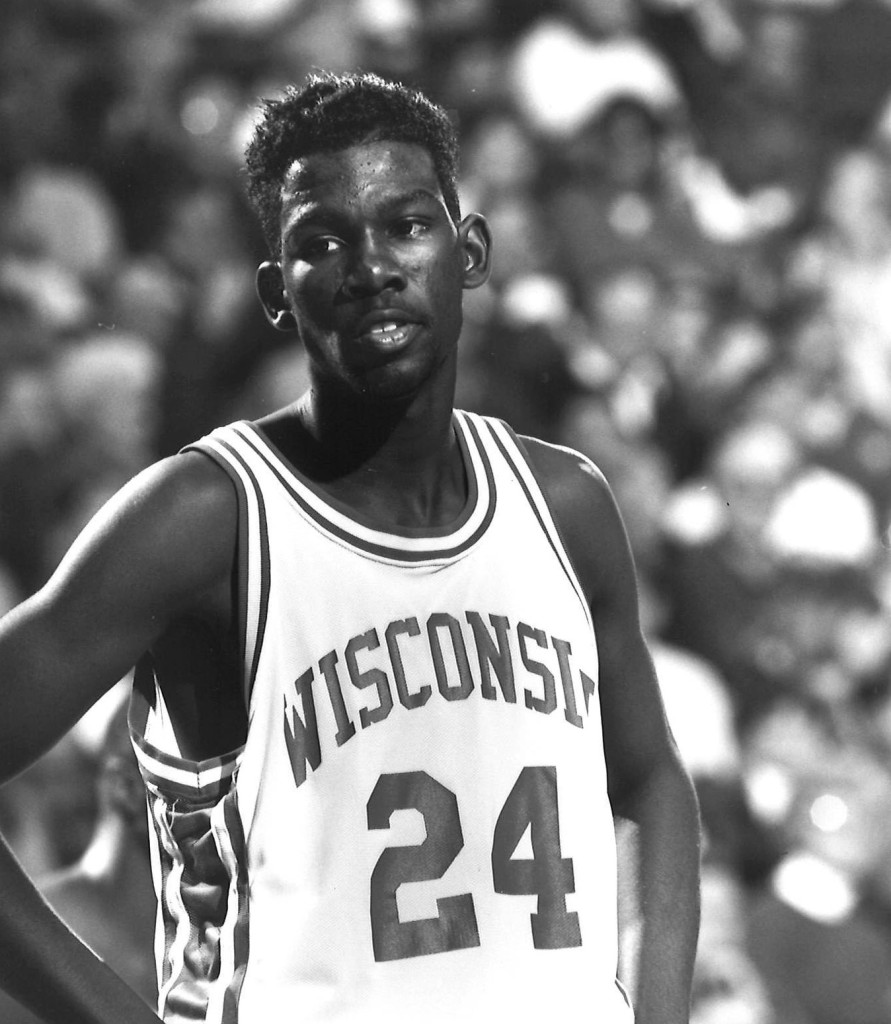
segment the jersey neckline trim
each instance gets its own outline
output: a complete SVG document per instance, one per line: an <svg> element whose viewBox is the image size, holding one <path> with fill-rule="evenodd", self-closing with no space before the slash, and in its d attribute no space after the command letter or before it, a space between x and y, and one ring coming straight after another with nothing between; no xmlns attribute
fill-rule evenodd
<svg viewBox="0 0 891 1024"><path fill-rule="evenodd" d="M494 515L496 500L494 471L472 415L455 410L453 423L468 483L468 497L461 514L453 523L434 528L393 527L385 532L372 525L353 510L333 499L296 470L260 428L247 420L233 424L233 428L266 464L302 511L320 527L340 540L375 557L406 563L445 560L467 552L486 530Z"/></svg>

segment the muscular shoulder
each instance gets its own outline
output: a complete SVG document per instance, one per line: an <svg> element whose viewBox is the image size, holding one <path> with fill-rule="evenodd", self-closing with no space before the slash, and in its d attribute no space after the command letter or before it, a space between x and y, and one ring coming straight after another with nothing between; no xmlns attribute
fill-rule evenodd
<svg viewBox="0 0 891 1024"><path fill-rule="evenodd" d="M520 437L544 493L561 529L572 530L577 520L588 529L593 519L610 518L614 515L614 503L609 485L600 470L590 459L573 449L541 440L535 437Z"/></svg>
<svg viewBox="0 0 891 1024"><path fill-rule="evenodd" d="M235 489L228 475L207 456L195 451L189 451L161 460L138 475L121 494L131 499L135 510L153 519L163 516L169 524L189 533L203 526L211 537L235 528L237 516L237 503Z"/></svg>
<svg viewBox="0 0 891 1024"><path fill-rule="evenodd" d="M565 544L589 598L593 602L606 589L611 589L617 578L627 573L630 556L624 525L610 486L600 469L587 457L572 449L544 442L534 438L522 437L522 442Z"/></svg>
<svg viewBox="0 0 891 1024"><path fill-rule="evenodd" d="M73 546L56 576L59 585L94 585L105 577L119 589L132 586L132 595L159 604L158 612L176 613L229 576L237 528L237 500L234 487L224 472L200 453L187 453L166 458L143 471L118 492L88 525Z"/></svg>

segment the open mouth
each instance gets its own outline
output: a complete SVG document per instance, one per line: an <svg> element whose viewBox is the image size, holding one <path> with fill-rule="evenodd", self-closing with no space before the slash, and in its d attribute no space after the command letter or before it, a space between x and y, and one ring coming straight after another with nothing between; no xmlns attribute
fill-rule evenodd
<svg viewBox="0 0 891 1024"><path fill-rule="evenodd" d="M398 347L408 341L416 325L410 322L390 320L385 320L374 324L361 331L360 338L363 342L372 344L377 347L388 349Z"/></svg>

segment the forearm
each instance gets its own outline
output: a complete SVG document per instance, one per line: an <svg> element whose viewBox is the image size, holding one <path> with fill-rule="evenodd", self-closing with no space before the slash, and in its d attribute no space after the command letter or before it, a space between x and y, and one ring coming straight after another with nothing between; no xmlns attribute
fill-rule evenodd
<svg viewBox="0 0 891 1024"><path fill-rule="evenodd" d="M136 993L132 990L85 946L54 913L29 880L4 841L0 836L0 986L39 1016L52 1024L63 1020L68 1024L158 1024L158 1018Z"/></svg>
<svg viewBox="0 0 891 1024"><path fill-rule="evenodd" d="M688 1024L690 1009L690 991L698 935L700 906L699 889L700 843L698 803L691 781L680 765L670 762L652 773L629 798L620 812L637 823L636 862L636 890L640 922L634 1003L636 1024Z"/></svg>

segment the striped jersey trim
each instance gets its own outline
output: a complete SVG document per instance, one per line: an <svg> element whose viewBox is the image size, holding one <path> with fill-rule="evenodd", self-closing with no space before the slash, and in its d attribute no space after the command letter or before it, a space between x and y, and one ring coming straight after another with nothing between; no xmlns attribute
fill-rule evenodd
<svg viewBox="0 0 891 1024"><path fill-rule="evenodd" d="M253 470L240 452L230 443L218 436L210 435L186 449L199 451L211 458L226 472L235 485L238 501L238 608L239 640L244 676L244 692L245 708L249 705L262 647L269 602L270 554L266 506L262 491ZM250 573L250 565L255 559L258 572ZM251 585L255 578L259 585Z"/></svg>
<svg viewBox="0 0 891 1024"><path fill-rule="evenodd" d="M173 1022L199 1020L204 1024L238 1024L238 1002L249 958L249 906L245 836L233 793L209 808L182 812L161 797L149 800L161 924L157 935L159 972L158 1010L163 1019Z"/></svg>
<svg viewBox="0 0 891 1024"><path fill-rule="evenodd" d="M201 767L192 767L192 763L166 755L162 758L154 758L145 750L151 745L137 738L135 750L143 778L150 787L169 796L179 797L202 803L214 801L227 790L238 763L237 757L230 760L214 759L219 762L210 768L203 767L209 762L200 762Z"/></svg>
<svg viewBox="0 0 891 1024"><path fill-rule="evenodd" d="M226 801L224 806L227 842L219 841L224 860L228 864L233 885L230 894L230 904L234 911L230 943L232 955L227 961L228 981L223 992L221 1024L238 1024L238 1004L247 969L250 949L250 897L246 838L235 801Z"/></svg>
<svg viewBox="0 0 891 1024"><path fill-rule="evenodd" d="M589 626L593 630L590 608L558 527L526 450L514 432L502 420L486 419L485 424L493 440L522 488L537 519L579 600Z"/></svg>
<svg viewBox="0 0 891 1024"><path fill-rule="evenodd" d="M296 473L257 428L248 422L234 423L230 429L257 457L261 458L305 515L319 527L337 540L374 557L404 564L449 560L468 551L486 531L494 515L497 500L493 469L476 425L468 414L456 412L454 419L468 477L469 491L466 508L458 522L441 530L394 529L386 532L367 526L341 511Z"/></svg>
<svg viewBox="0 0 891 1024"><path fill-rule="evenodd" d="M143 779L151 792L177 799L184 799L195 805L206 805L219 799L230 789L232 776L237 769L244 747L240 746L220 756L199 761L195 761L165 752L146 739L146 731L150 712L162 698L149 661L143 658L135 670L128 719L132 744Z"/></svg>

